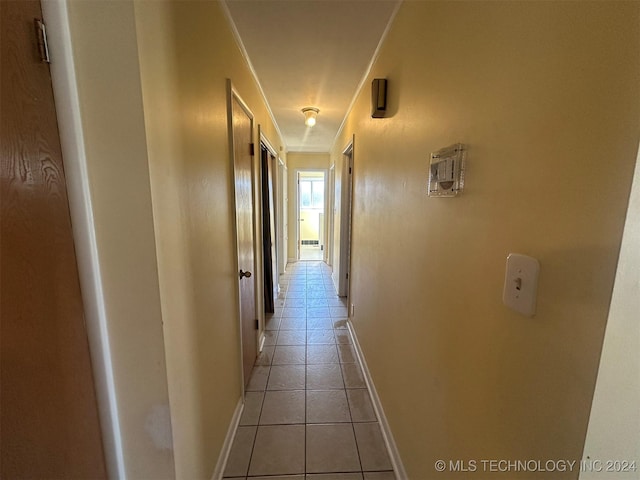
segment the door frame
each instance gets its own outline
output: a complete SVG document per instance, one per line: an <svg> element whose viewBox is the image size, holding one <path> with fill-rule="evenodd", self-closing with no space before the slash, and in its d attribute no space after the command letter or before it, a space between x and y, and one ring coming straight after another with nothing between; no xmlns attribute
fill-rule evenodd
<svg viewBox="0 0 640 480"><path fill-rule="evenodd" d="M352 241L353 189L354 151L355 137L353 137L344 149L342 153L343 159L343 165L341 182L340 248L339 257L339 264L338 295L344 297L349 297L350 293L350 275L352 251L351 253Z"/></svg>
<svg viewBox="0 0 640 480"><path fill-rule="evenodd" d="M335 247L334 242L335 220L335 163L330 166L328 174L329 174L328 182L328 197L326 200L328 213L326 216L328 225L327 228L326 257L326 264L333 267L334 259L334 253Z"/></svg>
<svg viewBox="0 0 640 480"><path fill-rule="evenodd" d="M320 240L323 246L323 257L322 261L327 262L327 227L328 221L327 216L327 204L327 186L328 169L324 168L296 168L294 172L295 174L295 202L296 224L296 261L300 261L301 246L300 231L300 186L299 184L301 172L322 172L324 181L324 225L322 238Z"/></svg>
<svg viewBox="0 0 640 480"><path fill-rule="evenodd" d="M104 452L108 474L118 478L126 478L127 455L123 444L122 423L122 408L118 401L113 358L115 354L110 345L107 303L103 287L94 216L94 206L91 194L83 127L70 27L68 0L41 1L42 15L47 27L47 34L50 47L56 50L56 59L50 66L67 187L70 213L82 295L85 311L85 320L94 376L94 382L98 404Z"/></svg>
<svg viewBox="0 0 640 480"><path fill-rule="evenodd" d="M288 238L288 170L286 164L279 155L276 160L278 164L277 169L278 183L279 185L277 199L277 211L280 212L281 218L280 227L277 232L280 247L278 269L278 274L281 275L285 273L288 257L287 246Z"/></svg>
<svg viewBox="0 0 640 480"><path fill-rule="evenodd" d="M263 288L261 268L257 268L260 264L261 259L257 255L257 245L261 240L262 236L256 224L258 216L256 209L256 199L260 192L256 185L255 147L254 153L251 157L251 183L253 214L252 224L253 234L253 269L255 281L254 292L255 315L258 321L258 327L255 331L256 352L260 353L260 334L264 316L261 311L263 307L261 300ZM235 98L251 121L251 141L255 146L254 130L255 117L251 110L235 88L231 80L227 78L227 113L229 144L229 153L232 170L232 188L235 192L235 179L234 175L235 159L232 104ZM244 362L243 354L241 297L239 282L235 282L236 286L236 296L238 320L239 346L239 356L241 380L241 394L244 399L245 393ZM234 221L234 238L236 245L235 272L239 272L239 258L237 226ZM236 208L235 193L233 197L234 213Z"/></svg>
<svg viewBox="0 0 640 480"><path fill-rule="evenodd" d="M278 177L278 154L259 124L258 125L258 131L259 147L264 146L270 156L268 160L272 175L273 189L273 209L272 213L274 221L274 231L272 232L272 241L274 244L275 258L272 263L277 267L272 273L274 274L274 285L275 293L279 292L279 265L280 261L279 257L280 253L279 233L282 224L279 213L278 206L281 188ZM258 169L260 177L257 183L260 190L260 208L260 226L261 224L260 233L262 237L262 220L262 173L262 159L260 159L260 164ZM262 275L264 275L264 258L261 254L261 267L263 270ZM263 325L263 320L264 312L261 312L261 317L259 315L260 325ZM255 160L255 155L258 155L258 149L255 149L254 162Z"/></svg>

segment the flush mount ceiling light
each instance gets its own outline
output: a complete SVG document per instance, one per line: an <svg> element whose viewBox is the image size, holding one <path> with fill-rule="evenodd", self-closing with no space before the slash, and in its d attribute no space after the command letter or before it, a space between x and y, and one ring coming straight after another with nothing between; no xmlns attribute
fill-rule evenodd
<svg viewBox="0 0 640 480"><path fill-rule="evenodd" d="M309 126L310 127L314 126L316 123L316 119L318 112L319 114L319 109L312 107L306 107L302 109L302 113L304 114L305 120L305 125Z"/></svg>

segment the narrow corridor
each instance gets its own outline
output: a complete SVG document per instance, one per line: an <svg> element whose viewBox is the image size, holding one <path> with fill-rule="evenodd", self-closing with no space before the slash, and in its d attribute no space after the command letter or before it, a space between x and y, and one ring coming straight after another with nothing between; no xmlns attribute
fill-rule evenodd
<svg viewBox="0 0 640 480"><path fill-rule="evenodd" d="M322 262L307 261L288 265L287 273L280 278L281 292L276 302L276 313L267 319L265 347L257 360L247 388L245 406L224 473L224 478L256 478L266 476L272 480L284 475L289 479L307 479L366 480L394 480L394 475L380 429L346 324L347 310L344 300L337 297L331 278L330 268Z"/></svg>

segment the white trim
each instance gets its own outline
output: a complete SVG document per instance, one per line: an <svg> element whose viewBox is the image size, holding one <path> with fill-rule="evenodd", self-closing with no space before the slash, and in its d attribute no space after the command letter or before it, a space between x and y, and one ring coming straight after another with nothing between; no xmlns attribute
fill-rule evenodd
<svg viewBox="0 0 640 480"><path fill-rule="evenodd" d="M353 170L354 166L355 138L354 134L347 145L343 150L343 168L341 174L340 223L340 246L338 264L338 269L339 277L334 279L334 283L337 283L337 292L339 296L350 296L350 279L348 278L351 268L352 230L353 214L354 178Z"/></svg>
<svg viewBox="0 0 640 480"><path fill-rule="evenodd" d="M388 451L395 475L397 480L405 480L408 478L398 450L380 400L376 390L362 350L356 336L351 320L348 318L347 323L348 330L353 343L357 358L362 370L366 385L370 394L374 410L379 421L383 438Z"/></svg>
<svg viewBox="0 0 640 480"><path fill-rule="evenodd" d="M222 479L237 430L243 412L244 404L242 396L239 400L233 415L226 435L212 476L212 480L220 480Z"/></svg>
<svg viewBox="0 0 640 480"><path fill-rule="evenodd" d="M365 71L365 72L356 89L353 97L347 109L344 117L335 137L332 145L336 144L342 132L348 118L374 65L378 58L382 46L386 39L401 5L404 0L398 0L397 4L391 15L374 53Z"/></svg>
<svg viewBox="0 0 640 480"><path fill-rule="evenodd" d="M275 158L279 158L275 148L274 148L272 144L267 137L262 129L260 124L258 124L259 137L259 141L264 144L267 149L272 155Z"/></svg>
<svg viewBox="0 0 640 480"><path fill-rule="evenodd" d="M68 0L42 0L43 17L48 25L49 46L52 57L51 74L68 192L68 196L79 275L98 407L106 465L109 478L127 479L119 420L119 412L109 340L109 336L94 221L80 106L73 55L68 8Z"/></svg>

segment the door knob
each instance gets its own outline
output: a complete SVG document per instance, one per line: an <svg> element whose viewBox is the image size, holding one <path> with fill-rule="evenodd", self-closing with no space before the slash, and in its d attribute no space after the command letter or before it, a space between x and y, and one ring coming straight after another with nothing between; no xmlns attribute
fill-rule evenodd
<svg viewBox="0 0 640 480"><path fill-rule="evenodd" d="M248 278L252 276L251 272L247 271L240 270L239 275L240 279L244 278L244 277Z"/></svg>

